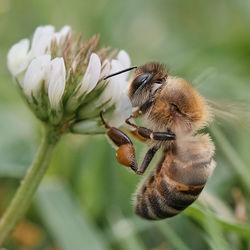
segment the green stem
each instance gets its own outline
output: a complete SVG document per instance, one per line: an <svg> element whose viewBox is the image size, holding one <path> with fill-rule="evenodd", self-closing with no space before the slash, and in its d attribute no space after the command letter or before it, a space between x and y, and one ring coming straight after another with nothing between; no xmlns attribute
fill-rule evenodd
<svg viewBox="0 0 250 250"><path fill-rule="evenodd" d="M0 246L2 246L5 241L13 230L18 222L21 220L29 206L36 191L47 169L50 162L53 151L60 137L58 131L51 127L45 125L44 130L43 138L40 145L39 149L32 163L20 185L10 204L7 208L0 221Z"/></svg>

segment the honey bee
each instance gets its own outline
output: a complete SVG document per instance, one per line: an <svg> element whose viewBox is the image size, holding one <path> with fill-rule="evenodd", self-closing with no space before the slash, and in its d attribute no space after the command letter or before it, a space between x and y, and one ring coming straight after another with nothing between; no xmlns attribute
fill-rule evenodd
<svg viewBox="0 0 250 250"><path fill-rule="evenodd" d="M118 147L116 155L118 162L129 167L137 174L143 174L159 148L162 152L162 157L158 164L153 169L147 178L141 182L135 194L134 201L135 213L140 216L146 219L153 220L168 218L178 214L196 200L213 171L215 164L213 157L215 149L214 145L208 134L197 133L203 128L207 126L211 120L211 112L207 102L190 83L181 78L170 76L164 66L158 63L152 62L136 68L133 79L129 87L128 94L133 107L138 108L125 122L133 128L133 133L138 139L145 140L149 148L141 165L138 168L133 144L128 136L120 130L107 124L103 117L103 112L101 112L101 119L107 130L107 135L111 140ZM143 116L145 127L138 126L130 120L139 116Z"/></svg>

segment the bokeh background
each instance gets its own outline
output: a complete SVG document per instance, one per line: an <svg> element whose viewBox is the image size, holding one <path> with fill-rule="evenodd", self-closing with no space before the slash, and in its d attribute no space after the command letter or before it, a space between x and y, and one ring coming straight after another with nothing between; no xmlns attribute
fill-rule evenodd
<svg viewBox="0 0 250 250"><path fill-rule="evenodd" d="M101 44L119 49L125 49L131 56L132 64L137 65L154 60L165 63L172 74L183 77L192 82L205 97L219 101L218 107L240 114L233 123L218 117L209 129L217 148L216 154L217 168L199 200L184 212L176 217L160 222L148 222L136 217L133 213L131 197L141 178L119 165L115 159L115 153L104 136L80 136L66 135L58 145L49 170L25 218L20 224L7 244L5 249L88 250L141 250L148 249L153 250L250 249L250 225L249 221L250 189L250 159L249 110L250 86L250 1L218 0L203 1L195 0L157 0L153 1L135 0L120 1L114 0L74 0L70 1L48 0L0 0L0 215L10 201L35 153L40 140L40 125L22 101L6 67L6 54L11 45L23 38L31 36L38 25L52 24L59 28L68 23L87 38L98 32L101 36ZM144 146L136 142L137 154L142 157Z"/></svg>

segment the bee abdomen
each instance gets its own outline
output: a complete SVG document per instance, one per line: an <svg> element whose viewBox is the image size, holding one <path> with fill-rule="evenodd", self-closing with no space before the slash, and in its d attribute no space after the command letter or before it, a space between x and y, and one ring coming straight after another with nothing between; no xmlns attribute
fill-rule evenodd
<svg viewBox="0 0 250 250"><path fill-rule="evenodd" d="M159 181L153 183L153 185L150 185L146 182L137 195L136 200L135 210L136 214L144 218L153 220L169 218L178 214L186 208L195 201L202 190L204 186L192 186L174 185L168 178L164 178Z"/></svg>

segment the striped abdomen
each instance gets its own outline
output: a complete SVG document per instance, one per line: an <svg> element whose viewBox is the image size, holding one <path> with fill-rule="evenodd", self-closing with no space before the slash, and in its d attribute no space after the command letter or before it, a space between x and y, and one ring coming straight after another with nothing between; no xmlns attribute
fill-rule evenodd
<svg viewBox="0 0 250 250"><path fill-rule="evenodd" d="M172 151L165 154L161 161L151 174L142 184L137 191L135 199L135 210L136 214L144 218L153 220L162 219L174 216L181 212L197 199L205 184L208 178L212 172L215 166L212 156L213 154L193 154L189 150L189 160L186 155L184 163L182 157L174 152Z"/></svg>
<svg viewBox="0 0 250 250"><path fill-rule="evenodd" d="M152 175L149 180L152 184L144 183L142 189L137 193L136 202L136 206L135 211L138 215L147 219L151 219L153 220L158 219L162 219L170 217L176 215L182 211L193 202L195 201L205 185L194 186L192 187L185 186L187 187L182 189L175 185L173 185L173 182L169 180L167 176L163 177L155 177ZM155 180L155 178L159 178L159 180Z"/></svg>

